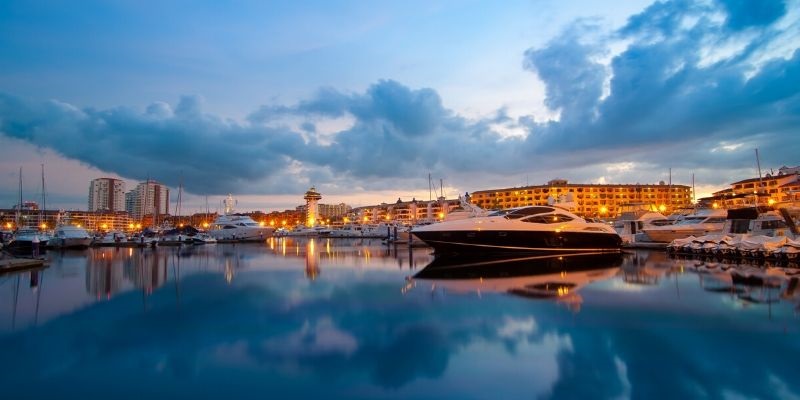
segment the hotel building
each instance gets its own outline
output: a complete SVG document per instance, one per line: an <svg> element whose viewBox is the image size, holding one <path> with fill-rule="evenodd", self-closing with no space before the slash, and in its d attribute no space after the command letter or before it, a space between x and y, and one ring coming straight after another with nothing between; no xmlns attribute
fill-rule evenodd
<svg viewBox="0 0 800 400"><path fill-rule="evenodd" d="M88 211L108 211L112 212L119 211L125 211L125 182L119 179L109 178L97 178L90 182L88 201Z"/></svg>
<svg viewBox="0 0 800 400"><path fill-rule="evenodd" d="M766 174L762 178L756 177L738 181L731 184L729 188L713 193L712 197L702 199L703 203L718 207L731 208L752 205L756 202L756 195L759 204L779 205L800 202L800 167L788 167L784 166L779 169L777 174Z"/></svg>
<svg viewBox="0 0 800 400"><path fill-rule="evenodd" d="M543 185L474 191L471 196L471 203L485 209L501 209L533 205L546 205L550 202L571 197L574 204L573 210L576 214L588 217L616 217L623 211L626 205L644 203L663 213L670 213L678 209L692 206L692 192L690 187L685 185L668 185L662 181L657 184L576 184L562 179L554 179Z"/></svg>

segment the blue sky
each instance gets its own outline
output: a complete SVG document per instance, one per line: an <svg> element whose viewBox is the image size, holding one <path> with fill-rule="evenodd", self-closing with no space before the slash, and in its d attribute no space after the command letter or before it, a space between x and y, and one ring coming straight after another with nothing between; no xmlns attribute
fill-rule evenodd
<svg viewBox="0 0 800 400"><path fill-rule="evenodd" d="M717 0L648 2L543 1L339 2L115 2L5 1L0 6L0 205L9 207L17 196L17 168L25 168L25 198L37 197L39 164L45 164L50 205L84 209L90 178L116 175L131 183L151 177L175 187L182 181L191 194L184 209L203 208L204 194L216 199L229 192L238 195L242 209L284 209L299 204L301 194L313 184L324 194L323 202L359 205L428 196L428 174L444 180L449 197L467 191L545 182L558 176L576 182L655 182L667 179L671 167L673 182L689 184L694 172L701 195L756 173L754 149L759 147L765 169L798 164L800 108L800 1L773 1Z"/></svg>

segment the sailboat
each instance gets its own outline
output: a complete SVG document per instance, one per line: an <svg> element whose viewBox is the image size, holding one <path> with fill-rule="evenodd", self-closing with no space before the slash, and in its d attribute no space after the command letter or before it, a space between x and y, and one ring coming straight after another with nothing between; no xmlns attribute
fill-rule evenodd
<svg viewBox="0 0 800 400"><path fill-rule="evenodd" d="M22 193L23 182L22 173L22 167L19 168L19 202L17 206L16 219L16 223L17 229L12 240L8 245L8 249L17 254L32 254L35 246L40 248L44 248L50 238L46 232L40 231L40 228L44 226L42 220L43 215L41 209L39 216L40 227L20 226L23 219L22 214L22 204L23 206ZM42 191L43 205L45 196L44 189L44 170L42 165Z"/></svg>

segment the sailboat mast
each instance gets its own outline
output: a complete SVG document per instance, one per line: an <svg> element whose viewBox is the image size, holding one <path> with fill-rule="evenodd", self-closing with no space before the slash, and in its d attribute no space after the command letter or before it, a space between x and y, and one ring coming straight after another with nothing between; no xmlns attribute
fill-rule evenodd
<svg viewBox="0 0 800 400"><path fill-rule="evenodd" d="M760 160L758 150L756 147L755 152L756 158L758 171L759 183L759 189L756 194L755 204L757 205L758 203L758 199L759 193L763 188L762 176L761 171L760 164Z"/></svg>
<svg viewBox="0 0 800 400"><path fill-rule="evenodd" d="M41 227L43 223L43 218L44 210L46 210L46 191L44 173L44 167L42 163L41 165L41 171L42 193L42 207L40 208L39 217L39 226Z"/></svg>
<svg viewBox="0 0 800 400"><path fill-rule="evenodd" d="M669 207L671 213L672 211L672 179L671 168L669 168L669 184L668 189Z"/></svg>
<svg viewBox="0 0 800 400"><path fill-rule="evenodd" d="M23 187L22 174L22 167L20 167L19 172L19 198L15 220L15 224L18 230L20 224L22 207L22 191Z"/></svg>

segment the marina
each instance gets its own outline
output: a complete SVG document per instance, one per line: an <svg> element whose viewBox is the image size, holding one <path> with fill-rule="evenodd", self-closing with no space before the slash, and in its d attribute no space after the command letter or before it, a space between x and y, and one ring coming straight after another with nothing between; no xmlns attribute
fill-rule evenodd
<svg viewBox="0 0 800 400"><path fill-rule="evenodd" d="M172 2L159 6L131 0L88 2L5 0L0 11L0 253L0 399L343 399L352 400L659 399L800 400L800 140L800 0L639 0L616 2L509 1L320 1Z"/></svg>
<svg viewBox="0 0 800 400"><path fill-rule="evenodd" d="M0 376L8 398L42 398L63 395L92 398L100 386L107 397L168 396L260 398L264 395L337 398L469 398L488 390L496 397L582 397L588 391L599 397L692 397L700 387L712 398L733 392L745 397L772 397L776 386L798 392L795 363L800 353L796 338L800 332L800 271L795 264L724 263L703 259L670 256L662 251L638 250L606 255L489 257L434 257L430 249L383 245L380 240L282 237L251 243L145 248L96 248L47 252L48 269L0 275L0 362L9 367ZM646 373L657 365L659 374ZM102 384L113 377L114 385Z"/></svg>

